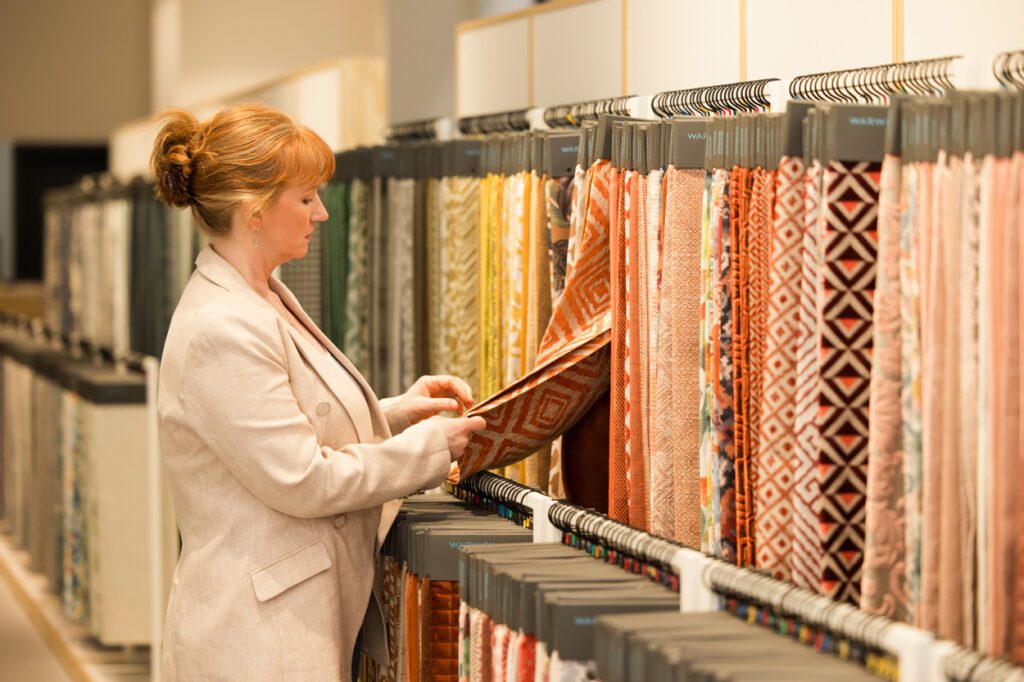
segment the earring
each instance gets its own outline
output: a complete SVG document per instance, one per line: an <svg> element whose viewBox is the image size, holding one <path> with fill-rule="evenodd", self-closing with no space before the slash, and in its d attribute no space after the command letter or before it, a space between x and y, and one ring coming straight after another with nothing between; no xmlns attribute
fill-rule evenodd
<svg viewBox="0 0 1024 682"><path fill-rule="evenodd" d="M260 245L259 240L259 233L255 232L253 236L253 244L254 248L259 248Z"/></svg>

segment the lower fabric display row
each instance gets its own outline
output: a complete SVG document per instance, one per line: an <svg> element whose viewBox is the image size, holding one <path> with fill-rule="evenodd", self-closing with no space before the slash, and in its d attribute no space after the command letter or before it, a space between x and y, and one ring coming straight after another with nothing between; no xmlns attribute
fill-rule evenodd
<svg viewBox="0 0 1024 682"><path fill-rule="evenodd" d="M856 664L827 656L769 629L754 627L726 611L701 614L680 614L680 594L640 573L629 572L569 545L532 542L531 531L447 495L418 495L407 502L384 547L380 558L386 616L389 627L389 664L362 657L361 680L424 680L482 682L513 682L599 680L614 682L648 679L669 680L878 680Z"/></svg>

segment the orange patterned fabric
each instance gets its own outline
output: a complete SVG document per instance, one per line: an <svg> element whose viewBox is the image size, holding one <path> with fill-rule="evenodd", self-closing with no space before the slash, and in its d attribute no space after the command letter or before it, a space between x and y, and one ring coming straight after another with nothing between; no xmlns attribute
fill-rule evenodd
<svg viewBox="0 0 1024 682"><path fill-rule="evenodd" d="M647 332L641 325L641 241L640 236L643 229L641 222L641 208L644 202L640 175L634 171L627 171L625 200L626 218L626 312L627 332L625 348L626 360L625 390L626 394L626 449L628 465L627 485L629 510L628 515L628 525L641 529L646 529L646 489L645 482L642 384L643 380L642 363L643 352L641 331Z"/></svg>
<svg viewBox="0 0 1024 682"><path fill-rule="evenodd" d="M524 378L475 407L469 414L483 416L487 422L486 428L474 434L460 463L460 475L467 476L477 471L506 465L528 456L553 438L571 428L587 411L609 385L609 331L605 330L595 338L577 340L578 346L566 349L562 355L541 366Z"/></svg>
<svg viewBox="0 0 1024 682"><path fill-rule="evenodd" d="M736 559L739 566L752 563L753 536L751 532L753 496L750 475L750 426L749 422L750 392L750 377L749 350L751 337L750 322L750 272L751 262L749 248L750 210L753 177L750 169L734 167L730 175L730 242L733 246L730 289L733 325L732 346L732 359L734 375L734 407L735 487Z"/></svg>
<svg viewBox="0 0 1024 682"><path fill-rule="evenodd" d="M610 304L609 279L609 183L612 170L608 161L599 161L587 172L587 182L581 202L583 207L575 253L566 280L566 288L556 306L537 355L537 367L522 378L479 404L469 414L485 417L487 428L473 434L461 467L461 475L465 476L479 470L510 465L530 455L572 426L608 387L609 378Z"/></svg>
<svg viewBox="0 0 1024 682"><path fill-rule="evenodd" d="M697 548L700 544L700 482L699 477L700 405L700 279L693 274L700 272L701 216L705 171L670 168L665 172L664 213L658 306L658 336L652 461L652 532Z"/></svg>
<svg viewBox="0 0 1024 682"><path fill-rule="evenodd" d="M404 636L402 651L404 655L400 664L400 668L403 672L402 679L411 682L418 682L420 673L420 625L419 602L419 582L414 574L410 571L406 572L404 588L405 592L403 620L402 625Z"/></svg>
<svg viewBox="0 0 1024 682"><path fill-rule="evenodd" d="M612 297L611 389L609 467L609 517L624 523L629 518L628 463L626 452L626 418L625 383L626 365L625 346L627 333L626 316L626 279L625 254L626 248L625 225L624 172L616 171L613 176L611 198L611 223L613 231L610 245Z"/></svg>
<svg viewBox="0 0 1024 682"><path fill-rule="evenodd" d="M431 581L428 578L426 594L427 617L425 618L428 628L427 634L424 639L424 648L427 674L425 678L434 682L454 682L458 681L459 602L459 585L457 581Z"/></svg>

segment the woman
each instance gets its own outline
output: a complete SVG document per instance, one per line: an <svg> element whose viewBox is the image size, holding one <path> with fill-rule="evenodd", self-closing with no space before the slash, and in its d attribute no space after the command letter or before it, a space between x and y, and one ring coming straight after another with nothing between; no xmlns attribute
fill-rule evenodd
<svg viewBox="0 0 1024 682"><path fill-rule="evenodd" d="M173 581L164 635L163 674L167 680L348 680L361 625L364 649L381 659L388 656L379 601L372 598L375 555L397 512L398 498L440 484L465 448L471 433L484 427L482 418L446 418L434 415L472 405L470 387L455 377L423 377L401 397L378 401L364 379L306 315L288 289L270 274L281 263L305 256L316 225L328 217L316 189L334 173L334 155L319 137L268 106L248 105L225 109L202 125L188 112L168 111L151 159L160 198L170 206L189 207L210 239L173 315L163 355L158 403L160 441L182 538L182 550Z"/></svg>

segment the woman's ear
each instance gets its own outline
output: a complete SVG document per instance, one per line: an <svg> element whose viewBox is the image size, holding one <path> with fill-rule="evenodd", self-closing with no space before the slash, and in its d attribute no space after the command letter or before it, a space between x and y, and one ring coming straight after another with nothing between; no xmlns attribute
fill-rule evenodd
<svg viewBox="0 0 1024 682"><path fill-rule="evenodd" d="M239 207L240 213L245 219L247 228L256 231L262 230L262 215L257 206L251 202L243 202Z"/></svg>

